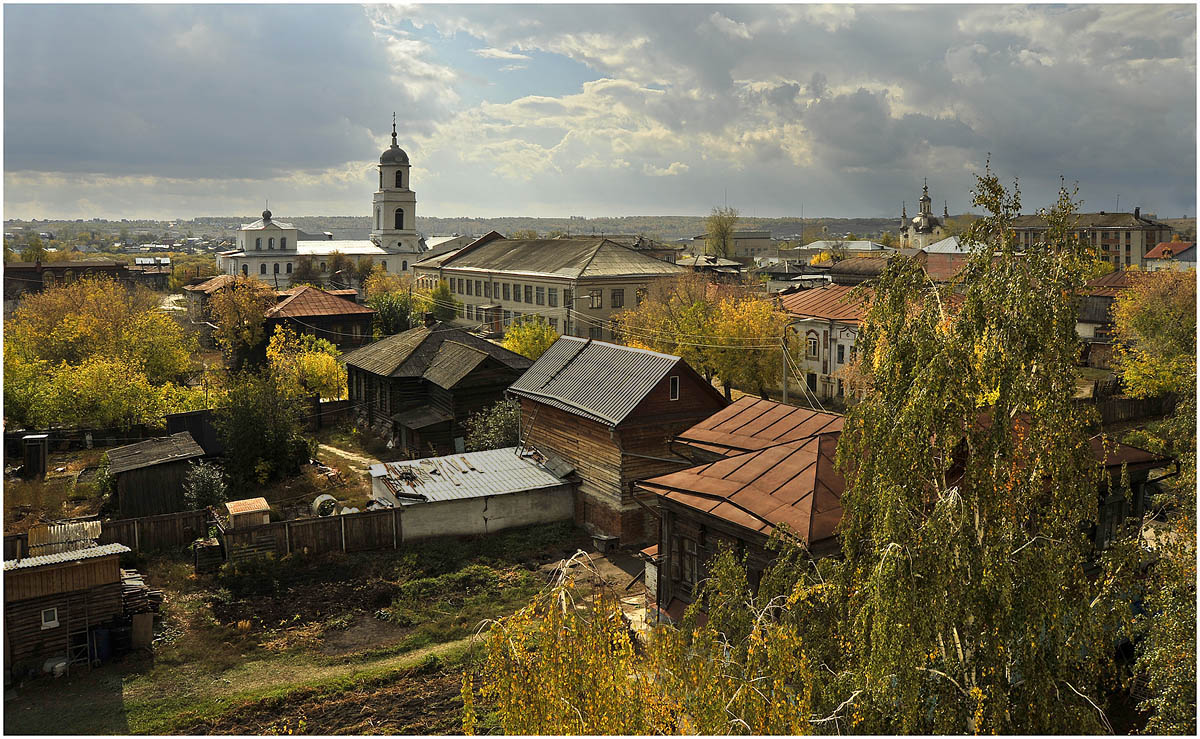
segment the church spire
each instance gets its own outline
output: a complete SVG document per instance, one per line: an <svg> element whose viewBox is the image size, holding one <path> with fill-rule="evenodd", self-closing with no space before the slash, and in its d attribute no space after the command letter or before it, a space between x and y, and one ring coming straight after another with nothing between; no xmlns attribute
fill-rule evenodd
<svg viewBox="0 0 1200 739"><path fill-rule="evenodd" d="M393 112L393 128L391 136L392 138L392 147L398 147L397 138L396 118L396 114L397 113Z"/></svg>

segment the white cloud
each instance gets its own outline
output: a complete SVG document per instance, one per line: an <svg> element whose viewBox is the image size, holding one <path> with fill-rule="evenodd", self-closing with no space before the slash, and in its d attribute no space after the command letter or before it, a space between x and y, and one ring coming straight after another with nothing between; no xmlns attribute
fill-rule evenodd
<svg viewBox="0 0 1200 739"><path fill-rule="evenodd" d="M649 176L661 177L664 176L675 176L687 172L689 168L687 164L676 161L665 167L660 167L647 163L643 165L643 173Z"/></svg>
<svg viewBox="0 0 1200 739"><path fill-rule="evenodd" d="M719 12L714 12L708 19L711 24L720 32L734 38L738 38L748 40L752 37L748 27L743 23L731 19L723 15Z"/></svg>
<svg viewBox="0 0 1200 739"><path fill-rule="evenodd" d="M483 58L498 60L528 60L532 58L528 55L492 48L472 49L472 53Z"/></svg>

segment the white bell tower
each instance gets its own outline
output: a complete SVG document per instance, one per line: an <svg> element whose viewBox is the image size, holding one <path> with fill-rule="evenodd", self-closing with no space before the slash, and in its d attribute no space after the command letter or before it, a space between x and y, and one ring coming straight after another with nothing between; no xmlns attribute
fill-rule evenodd
<svg viewBox="0 0 1200 739"><path fill-rule="evenodd" d="M415 227L416 217L416 197L409 180L410 166L408 155L397 145L396 117L393 113L392 145L381 154L379 165L379 188L373 195L371 240L390 253L418 253L420 249L420 239Z"/></svg>

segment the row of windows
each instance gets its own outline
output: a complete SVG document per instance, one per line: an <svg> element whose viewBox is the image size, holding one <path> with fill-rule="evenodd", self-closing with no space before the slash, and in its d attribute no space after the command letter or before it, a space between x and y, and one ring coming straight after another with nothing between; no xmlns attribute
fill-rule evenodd
<svg viewBox="0 0 1200 739"><path fill-rule="evenodd" d="M448 283L451 292L460 295L500 299L508 301L553 307L559 307L559 292L557 288L515 283L495 283L485 280L476 280L461 278L449 278ZM589 290L588 298L590 309L602 309L604 305L604 290L599 288ZM625 289L621 288L610 289L610 306L614 309L624 308ZM570 308L572 299L570 289L563 289L563 302ZM636 294L636 301L639 306L645 292L639 289Z"/></svg>
<svg viewBox="0 0 1200 739"><path fill-rule="evenodd" d="M279 248L286 250L288 247L288 241L287 237L280 237L280 243ZM262 250L263 242L262 236L255 239L255 250ZM275 237L268 237L268 250L275 250Z"/></svg>
<svg viewBox="0 0 1200 739"><path fill-rule="evenodd" d="M259 264L259 274L266 275L268 272L266 263ZM286 275L293 273L293 265L290 261L285 264ZM280 263L276 262L273 266L273 274L280 274ZM327 262L320 262L320 271L323 273L327 271ZM249 275L249 265L243 264L242 269L243 275ZM387 262L384 260L379 263L383 271L387 271ZM406 259L402 263L402 270L406 271L408 267Z"/></svg>
<svg viewBox="0 0 1200 739"><path fill-rule="evenodd" d="M394 230L404 230L404 212L403 208L396 208L394 212ZM382 228L382 210L377 207L376 212L375 226L377 230Z"/></svg>
<svg viewBox="0 0 1200 739"><path fill-rule="evenodd" d="M485 309L480 306L468 304L461 310L461 315L469 320L476 320L482 322L501 320L503 327L520 324L524 320L540 314L523 314L519 312L506 310L500 311L496 309ZM555 317L543 317L554 331L559 331L559 319Z"/></svg>
<svg viewBox="0 0 1200 739"><path fill-rule="evenodd" d="M806 359L819 359L820 355L818 338L814 336L808 336L806 340ZM840 343L836 345L836 362L839 364L845 364L847 355L847 349L846 345ZM849 355L852 359L856 348L854 345L849 345Z"/></svg>

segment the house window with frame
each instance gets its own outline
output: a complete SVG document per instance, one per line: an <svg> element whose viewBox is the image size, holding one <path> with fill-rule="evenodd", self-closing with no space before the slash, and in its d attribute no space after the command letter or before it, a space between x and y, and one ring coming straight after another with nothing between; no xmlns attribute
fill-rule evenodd
<svg viewBox="0 0 1200 739"><path fill-rule="evenodd" d="M475 280L475 296L483 296L482 285L482 280Z"/></svg>
<svg viewBox="0 0 1200 739"><path fill-rule="evenodd" d="M484 297L488 298L492 298L492 284L490 280L484 282Z"/></svg>
<svg viewBox="0 0 1200 739"><path fill-rule="evenodd" d="M696 541L688 538L684 537L682 543L681 581L688 585L695 585L697 578L697 571L698 549Z"/></svg>
<svg viewBox="0 0 1200 739"><path fill-rule="evenodd" d="M548 307L558 307L558 288L552 287L548 289Z"/></svg>
<svg viewBox="0 0 1200 739"><path fill-rule="evenodd" d="M466 318L472 320L473 320L475 316L475 312L474 307L471 303L466 306Z"/></svg>
<svg viewBox="0 0 1200 739"><path fill-rule="evenodd" d="M268 249L270 250L274 250L275 246L275 241L274 237L270 237L268 240Z"/></svg>
<svg viewBox="0 0 1200 739"><path fill-rule="evenodd" d="M262 239L263 238L259 237L255 239L255 249L257 250L261 250L262 248Z"/></svg>
<svg viewBox="0 0 1200 739"><path fill-rule="evenodd" d="M466 292L465 294L469 296L473 295L473 280L466 280Z"/></svg>
<svg viewBox="0 0 1200 739"><path fill-rule="evenodd" d="M265 263L261 263L263 264L260 264L260 274L262 275L266 275L267 273L267 266Z"/></svg>
<svg viewBox="0 0 1200 739"><path fill-rule="evenodd" d="M558 331L558 319L552 317L547 320L550 328L556 332Z"/></svg>
<svg viewBox="0 0 1200 739"><path fill-rule="evenodd" d="M845 362L845 346L841 344L837 344L837 361L840 365Z"/></svg>
<svg viewBox="0 0 1200 739"><path fill-rule="evenodd" d="M280 249L283 250L287 249L287 237L281 237L280 240Z"/></svg>
<svg viewBox="0 0 1200 739"><path fill-rule="evenodd" d="M611 308L615 309L624 307L624 289L611 289Z"/></svg>
<svg viewBox="0 0 1200 739"><path fill-rule="evenodd" d="M811 336L806 339L806 357L814 359L818 358L819 354L819 343L817 338Z"/></svg>
<svg viewBox="0 0 1200 739"><path fill-rule="evenodd" d="M669 397L672 402L680 399L680 380L679 376L670 376L669 381Z"/></svg>
<svg viewBox="0 0 1200 739"><path fill-rule="evenodd" d="M809 391L815 394L817 390L817 375L814 373L807 373L806 378L806 383Z"/></svg>
<svg viewBox="0 0 1200 739"><path fill-rule="evenodd" d="M273 273L277 275L278 274L280 273L280 267L279 263L275 263L273 266Z"/></svg>
<svg viewBox="0 0 1200 739"><path fill-rule="evenodd" d="M288 274L292 274L293 270L293 266L291 262L286 263L286 273Z"/></svg>
<svg viewBox="0 0 1200 739"><path fill-rule="evenodd" d="M41 612L41 630L59 627L57 607L43 609Z"/></svg>
<svg viewBox="0 0 1200 739"><path fill-rule="evenodd" d="M528 284L524 285L524 302L528 304L533 304L533 286Z"/></svg>
<svg viewBox="0 0 1200 739"><path fill-rule="evenodd" d="M242 268L242 275L248 277L249 272L248 265L244 264L243 264L241 270Z"/></svg>
<svg viewBox="0 0 1200 739"><path fill-rule="evenodd" d="M508 310L504 310L502 314L503 316L503 322L506 327L511 324L512 320L512 312Z"/></svg>
<svg viewBox="0 0 1200 739"><path fill-rule="evenodd" d="M590 305L591 309L603 309L603 293L602 289L593 289L589 291Z"/></svg>
<svg viewBox="0 0 1200 739"><path fill-rule="evenodd" d="M535 305L545 305L545 288L542 286L537 286L535 290Z"/></svg>
<svg viewBox="0 0 1200 739"><path fill-rule="evenodd" d="M327 263L323 261L321 262L320 263L320 271L323 273L327 272Z"/></svg>
<svg viewBox="0 0 1200 739"><path fill-rule="evenodd" d="M507 301L511 300L511 292L509 283L502 283L503 300Z"/></svg>
<svg viewBox="0 0 1200 739"><path fill-rule="evenodd" d="M596 340L603 340L603 329L598 326L593 326L589 328L589 338Z"/></svg>
<svg viewBox="0 0 1200 739"><path fill-rule="evenodd" d="M513 302L522 302L521 298L522 294L521 285L515 282L512 286L513 293L512 298Z"/></svg>

